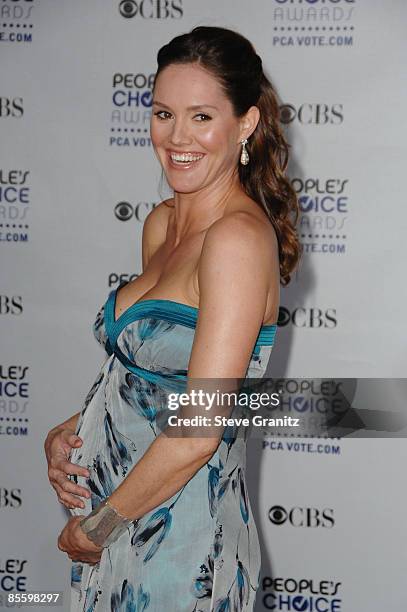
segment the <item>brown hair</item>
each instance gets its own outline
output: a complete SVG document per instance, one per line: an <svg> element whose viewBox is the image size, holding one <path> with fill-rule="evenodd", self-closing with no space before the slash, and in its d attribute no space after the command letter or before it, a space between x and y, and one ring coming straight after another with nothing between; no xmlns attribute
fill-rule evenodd
<svg viewBox="0 0 407 612"><path fill-rule="evenodd" d="M298 219L299 209L296 193L285 173L288 162L290 146L285 139L280 122L279 107L275 90L263 71L261 60L250 41L236 32L224 28L199 26L187 33L174 38L160 49L157 56L158 68L156 76L167 66L176 63L198 63L213 74L217 78L231 102L236 116L240 117L248 111L251 106L258 106L260 113L260 120L246 146L250 157L250 163L246 166L239 164L239 175L242 186L248 195L263 207L275 229L279 247L280 274L281 284L285 286L290 282L291 274L298 262L301 252L301 248L295 227Z"/></svg>

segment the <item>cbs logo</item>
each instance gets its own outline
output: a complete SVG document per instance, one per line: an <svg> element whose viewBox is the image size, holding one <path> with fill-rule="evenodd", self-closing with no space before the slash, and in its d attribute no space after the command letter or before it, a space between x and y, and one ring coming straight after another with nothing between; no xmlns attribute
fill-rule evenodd
<svg viewBox="0 0 407 612"><path fill-rule="evenodd" d="M269 520L276 526L280 526L287 523L294 527L299 527L314 528L318 527L327 528L331 528L335 525L334 512L332 508L328 508L320 509L309 507L304 508L300 507L294 507L289 510L277 505L270 508L268 515Z"/></svg>
<svg viewBox="0 0 407 612"><path fill-rule="evenodd" d="M298 307L291 311L284 307L280 307L277 323L279 327L284 327L291 323L296 327L307 328L327 328L331 329L337 327L336 310L331 308L327 309L324 311L318 308L308 308Z"/></svg>
<svg viewBox="0 0 407 612"><path fill-rule="evenodd" d="M119 5L119 13L125 18L135 18L138 14L141 18L148 19L169 19L180 19L183 15L182 0L138 0L137 2L134 0L122 0Z"/></svg>
<svg viewBox="0 0 407 612"><path fill-rule="evenodd" d="M289 124L297 119L300 124L326 125L327 124L341 124L344 120L342 104L335 104L330 106L325 104L319 104L305 103L297 108L293 105L289 104L280 105L279 109L280 121L284 124Z"/></svg>
<svg viewBox="0 0 407 612"><path fill-rule="evenodd" d="M140 202L134 205L126 201L121 201L116 205L114 209L114 213L117 219L121 221L128 221L134 217L140 222L144 222L145 219L148 214L156 205L156 203L150 202Z"/></svg>

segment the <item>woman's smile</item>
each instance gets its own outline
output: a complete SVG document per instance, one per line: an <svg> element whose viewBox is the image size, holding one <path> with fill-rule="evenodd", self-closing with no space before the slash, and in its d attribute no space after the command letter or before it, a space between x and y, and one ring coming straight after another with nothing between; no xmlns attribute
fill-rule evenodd
<svg viewBox="0 0 407 612"><path fill-rule="evenodd" d="M196 167L206 154L198 152L178 152L171 150L168 153L168 158L170 167L179 170L187 170Z"/></svg>

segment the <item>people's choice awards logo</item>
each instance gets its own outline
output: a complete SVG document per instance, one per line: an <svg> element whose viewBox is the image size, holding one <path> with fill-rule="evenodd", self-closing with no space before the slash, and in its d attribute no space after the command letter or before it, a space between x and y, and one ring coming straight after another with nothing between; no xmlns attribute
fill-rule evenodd
<svg viewBox="0 0 407 612"><path fill-rule="evenodd" d="M30 394L29 387L29 367L26 365L10 365L0 364L0 404L2 408L2 412L0 416L0 435L19 436L26 436L28 433L28 425L29 419L27 418Z"/></svg>
<svg viewBox="0 0 407 612"><path fill-rule="evenodd" d="M115 286L120 283L125 282L123 281L129 282L137 278L141 275L140 274L135 272L131 273L111 272L108 276L108 280L107 285L109 288Z"/></svg>
<svg viewBox="0 0 407 612"><path fill-rule="evenodd" d="M110 129L109 145L117 147L143 148L151 146L151 139L149 133L149 128L151 116L152 98L152 90L156 73L147 73L143 72L131 73L118 72L113 74L112 83L113 91L111 96L112 108L110 120Z"/></svg>
<svg viewBox="0 0 407 612"><path fill-rule="evenodd" d="M340 612L343 610L341 592L342 582L338 581L337 577L328 579L317 579L308 577L298 577L264 576L261 581L262 601L265 610L269 610L285 612L291 611L300 612Z"/></svg>
<svg viewBox="0 0 407 612"><path fill-rule="evenodd" d="M314 253L330 255L343 255L346 251L346 242L348 234L350 198L349 197L349 179L335 178L323 179L312 177L294 178L290 181L298 196L300 212L299 224L300 236L304 253L312 254Z"/></svg>
<svg viewBox="0 0 407 612"><path fill-rule="evenodd" d="M29 228L27 221L30 205L30 181L29 177L30 171L23 169L13 169L5 170L0 167L0 208L1 212L0 231L0 242L14 243L17 242L27 242L29 237L27 231Z"/></svg>
<svg viewBox="0 0 407 612"><path fill-rule="evenodd" d="M2 0L0 12L0 44L5 42L12 43L31 43L33 39L32 31L33 27L32 19L33 17L34 4L33 0Z"/></svg>
<svg viewBox="0 0 407 612"><path fill-rule="evenodd" d="M8 608L8 605L6 606L8 592L25 592L27 589L27 568L25 567L28 562L26 559L19 559L13 556L12 558L3 557L0 562L0 606L3 607L3 605Z"/></svg>
<svg viewBox="0 0 407 612"><path fill-rule="evenodd" d="M269 4L272 12L273 29L272 45L283 47L318 47L322 48L343 47L348 48L354 44L355 25L354 14L356 0L275 0Z"/></svg>

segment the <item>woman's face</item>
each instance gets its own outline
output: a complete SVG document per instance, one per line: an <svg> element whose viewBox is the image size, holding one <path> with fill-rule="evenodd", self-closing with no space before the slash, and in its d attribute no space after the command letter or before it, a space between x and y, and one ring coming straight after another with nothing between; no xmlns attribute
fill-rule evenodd
<svg viewBox="0 0 407 612"><path fill-rule="evenodd" d="M217 79L197 64L170 64L158 76L155 82L151 123L151 136L154 149L166 175L169 184L173 190L182 193L193 193L219 181L233 172L237 165L240 152L241 122L233 113L232 104L225 95Z"/></svg>

